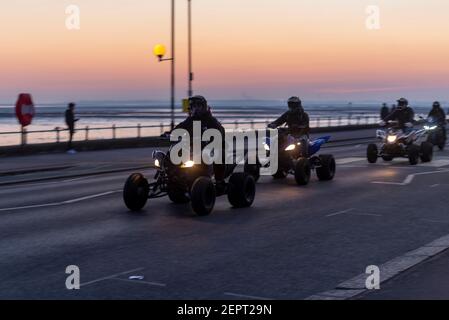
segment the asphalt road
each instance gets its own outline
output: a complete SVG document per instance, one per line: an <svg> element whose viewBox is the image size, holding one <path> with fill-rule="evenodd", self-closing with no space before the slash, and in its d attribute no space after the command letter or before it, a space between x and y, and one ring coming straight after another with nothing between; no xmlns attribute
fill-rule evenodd
<svg viewBox="0 0 449 320"><path fill-rule="evenodd" d="M197 218L188 205L173 205L165 198L150 201L143 213L135 214L126 211L122 201L121 190L128 173L123 173L37 183L22 184L0 188L0 299L7 299L233 299L249 298L286 299L303 299L315 294L332 289L342 282L364 272L367 266L381 264L449 233L447 198L449 190L449 152L437 152L434 163L427 165L409 166L406 159L369 166L364 159L365 145L326 148L325 153L334 153L339 163L336 179L331 182L318 182L315 177L308 187L297 187L292 176L283 182L264 177L258 185L256 202L252 208L235 210L231 208L226 198L220 198L211 217ZM81 273L81 290L66 290L66 268L69 264L79 266ZM130 276L143 276L144 280L129 280Z"/></svg>

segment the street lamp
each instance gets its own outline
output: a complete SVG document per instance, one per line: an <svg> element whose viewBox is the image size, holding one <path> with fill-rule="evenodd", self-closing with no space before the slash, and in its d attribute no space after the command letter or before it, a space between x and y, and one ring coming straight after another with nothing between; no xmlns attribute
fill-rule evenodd
<svg viewBox="0 0 449 320"><path fill-rule="evenodd" d="M173 130L175 126L175 0L171 0L171 44L172 58L164 58L165 54L166 54L166 50L165 46L159 44L154 47L154 54L158 58L160 62L165 61L171 61L171 130Z"/></svg>
<svg viewBox="0 0 449 320"><path fill-rule="evenodd" d="M194 75L192 69L192 11L191 0L188 0L188 62L189 66L188 75L188 84L189 82L188 89L188 96L191 97L193 96L193 87L192 83L194 79Z"/></svg>

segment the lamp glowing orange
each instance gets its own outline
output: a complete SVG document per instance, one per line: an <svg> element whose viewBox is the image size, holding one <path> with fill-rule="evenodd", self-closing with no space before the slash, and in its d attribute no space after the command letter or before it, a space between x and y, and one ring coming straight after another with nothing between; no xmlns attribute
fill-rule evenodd
<svg viewBox="0 0 449 320"><path fill-rule="evenodd" d="M166 52L166 49L164 45L159 45L161 44L154 46L154 55L160 59L161 59L165 56Z"/></svg>

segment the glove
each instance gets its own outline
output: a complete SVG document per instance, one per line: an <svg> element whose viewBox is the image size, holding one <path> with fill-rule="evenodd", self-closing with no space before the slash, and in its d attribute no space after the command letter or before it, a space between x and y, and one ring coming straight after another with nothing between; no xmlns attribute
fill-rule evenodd
<svg viewBox="0 0 449 320"><path fill-rule="evenodd" d="M270 129L275 129L276 127L276 125L274 124L269 124L268 127Z"/></svg>
<svg viewBox="0 0 449 320"><path fill-rule="evenodd" d="M412 128L413 126L414 125L410 122L406 122L408 123L405 123L405 126L408 128Z"/></svg>
<svg viewBox="0 0 449 320"><path fill-rule="evenodd" d="M382 120L382 121L379 122L379 126L383 127L386 126L386 122Z"/></svg>

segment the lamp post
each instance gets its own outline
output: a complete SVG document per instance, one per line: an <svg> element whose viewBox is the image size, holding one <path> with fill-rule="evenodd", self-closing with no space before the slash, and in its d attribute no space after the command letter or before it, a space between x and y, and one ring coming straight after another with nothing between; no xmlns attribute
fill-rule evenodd
<svg viewBox="0 0 449 320"><path fill-rule="evenodd" d="M156 45L154 49L154 54L158 57L160 62L165 61L171 61L171 129L173 130L175 126L175 0L171 0L171 48L172 58L164 58L165 54L166 54L166 50L165 46L161 45Z"/></svg>
<svg viewBox="0 0 449 320"><path fill-rule="evenodd" d="M194 75L192 69L192 9L191 0L188 0L188 63L189 67L188 74L188 97L192 97L193 95L193 85L192 83L194 79Z"/></svg>

